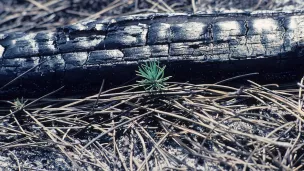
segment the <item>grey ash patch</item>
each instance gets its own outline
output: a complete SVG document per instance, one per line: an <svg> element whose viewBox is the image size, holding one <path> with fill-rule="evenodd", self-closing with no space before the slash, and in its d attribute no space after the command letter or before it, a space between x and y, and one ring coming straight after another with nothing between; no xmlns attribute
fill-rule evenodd
<svg viewBox="0 0 304 171"><path fill-rule="evenodd" d="M0 153L0 167L1 169L14 170L18 170L18 167L16 159L11 153L13 153L18 159L23 169L27 168L38 169L43 169L51 171L64 170L71 170L71 163L67 162L69 161L65 156L60 153L60 151L54 151L54 149L46 148L38 148L32 147L24 148L20 147L22 148L15 148L10 150L10 152L8 151L4 151Z"/></svg>

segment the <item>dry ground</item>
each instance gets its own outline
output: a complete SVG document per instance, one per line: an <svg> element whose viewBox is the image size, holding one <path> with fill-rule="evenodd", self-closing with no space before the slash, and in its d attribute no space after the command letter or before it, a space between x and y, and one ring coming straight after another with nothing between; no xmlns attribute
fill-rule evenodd
<svg viewBox="0 0 304 171"><path fill-rule="evenodd" d="M257 10L301 10L304 6L304 2L301 0L223 0L219 1L215 0L115 0L111 1L107 0L0 0L0 33L6 33L20 31L51 30L63 25L74 23L81 20L114 17L140 13L163 12L187 12L206 11L210 12L228 10L244 10L248 11Z"/></svg>
<svg viewBox="0 0 304 171"><path fill-rule="evenodd" d="M52 94L60 93L60 89L38 99L14 99L0 102L0 168L6 170L164 170L302 170L304 149L303 126L304 117L303 106L302 82L288 87L281 87L275 84L261 85L250 80L250 76L242 76L244 87L230 86L226 83L233 83L237 78L229 79L219 83L194 85L189 83L170 83L168 89L160 94L150 94L135 85L103 90L101 84L101 91L92 96L77 98L50 98ZM254 0L250 1L234 0L225 0L221 1L207 0L186 1L178 0L123 0L119 1L81 0L26 0L0 0L0 33L6 33L20 31L52 30L59 26L76 22L80 20L112 17L131 14L151 12L194 12L200 10L211 12L225 10L287 10L302 9L304 5L303 0Z"/></svg>
<svg viewBox="0 0 304 171"><path fill-rule="evenodd" d="M65 98L57 99L45 97L38 99L7 101L1 101L1 125L0 144L1 151L0 164L2 168L38 170L169 170L268 170L301 170L303 165L304 139L302 134L304 119L302 87L303 79L296 89L288 88L280 88L277 84L261 85L249 80L241 87L232 87L224 84L235 80L229 79L213 84L203 84L195 85L188 83L170 83L167 89L161 93L148 93L136 85L132 85L101 91L95 95L79 99Z"/></svg>

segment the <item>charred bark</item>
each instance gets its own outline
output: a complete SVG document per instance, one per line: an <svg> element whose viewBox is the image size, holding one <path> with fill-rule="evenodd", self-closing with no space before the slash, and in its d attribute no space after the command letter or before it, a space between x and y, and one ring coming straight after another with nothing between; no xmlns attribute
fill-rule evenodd
<svg viewBox="0 0 304 171"><path fill-rule="evenodd" d="M113 79L113 75L122 77L132 70L136 69L138 63L149 60L156 59L171 65L172 72L179 70L178 67L190 67L199 68L200 72L207 73L217 68L209 65L220 64L230 64L221 68L222 72L232 72L242 68L246 71L253 71L257 68L266 71L271 66L279 70L288 70L302 67L304 55L304 12L299 11L291 12L264 12L205 14L201 13L193 14L145 14L105 20L88 21L58 28L56 32L16 33L0 35L0 81L4 83L33 67L39 65L26 75L23 79L24 84L29 81L42 82L71 82L75 83L90 82L91 79L89 75L93 73L94 77L99 74L98 79ZM84 80L80 78L86 78L90 80Z"/></svg>

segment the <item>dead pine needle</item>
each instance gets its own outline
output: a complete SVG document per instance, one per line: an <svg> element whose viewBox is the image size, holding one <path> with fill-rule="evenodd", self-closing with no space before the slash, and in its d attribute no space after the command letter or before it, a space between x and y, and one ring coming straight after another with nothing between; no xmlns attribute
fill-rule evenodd
<svg viewBox="0 0 304 171"><path fill-rule="evenodd" d="M103 91L103 83L98 94L80 98L52 99L51 94L58 92L61 88L37 99L27 101L22 108L14 110L10 108L1 110L2 114L1 121L5 125L1 126L2 132L15 138L4 143L0 147L25 151L31 146L38 153L42 149L55 151L62 156L58 157L67 159L61 167L72 168L72 161L79 169L89 164L92 169L101 168L108 171L112 168L128 170L152 170L158 168L173 168L177 170L190 170L196 168L204 168L218 170L244 169L259 170L275 170L280 167L286 170L295 170L301 168L302 148L303 136L301 136L303 121L301 107L303 103L301 86L293 85L300 91L293 91L275 86L262 85L252 81L246 82L242 90L235 94L239 87L225 85L226 82L256 74L254 73L224 80L215 84L168 83L168 87L163 93L151 94L135 86L123 86ZM18 163L16 156L20 162L13 168L23 168L24 162L17 152L13 162ZM12 103L8 103L7 107L12 107ZM275 155L276 160L272 160Z"/></svg>

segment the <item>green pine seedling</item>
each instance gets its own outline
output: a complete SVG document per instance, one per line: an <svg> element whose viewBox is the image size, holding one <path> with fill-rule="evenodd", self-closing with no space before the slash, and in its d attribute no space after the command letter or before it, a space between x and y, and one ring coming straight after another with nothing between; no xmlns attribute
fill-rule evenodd
<svg viewBox="0 0 304 171"><path fill-rule="evenodd" d="M137 73L136 75L141 77L144 79L142 80L137 82L147 90L152 91L160 91L166 88L167 83L166 85L165 81L167 81L172 76L164 77L164 71L166 66L160 67L159 62L159 61L150 61L143 64L140 66L138 71L135 72Z"/></svg>
<svg viewBox="0 0 304 171"><path fill-rule="evenodd" d="M17 98L18 99L14 100L13 105L12 107L16 110L19 110L23 108L24 107L26 102L28 101L26 100L24 100L23 97L21 99Z"/></svg>

